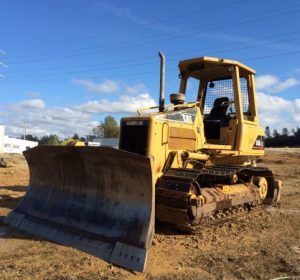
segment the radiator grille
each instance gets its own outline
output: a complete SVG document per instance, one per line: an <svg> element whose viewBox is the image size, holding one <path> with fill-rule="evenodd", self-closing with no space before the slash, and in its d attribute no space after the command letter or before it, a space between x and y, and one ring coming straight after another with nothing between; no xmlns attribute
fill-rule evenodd
<svg viewBox="0 0 300 280"><path fill-rule="evenodd" d="M122 121L121 124L120 143L119 148L123 150L135 153L144 156L146 156L147 152L148 136L149 126L149 121Z"/></svg>

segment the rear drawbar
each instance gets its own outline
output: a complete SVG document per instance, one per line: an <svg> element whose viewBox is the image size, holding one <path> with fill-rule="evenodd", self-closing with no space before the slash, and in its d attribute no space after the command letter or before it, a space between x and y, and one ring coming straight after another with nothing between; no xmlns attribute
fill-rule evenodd
<svg viewBox="0 0 300 280"><path fill-rule="evenodd" d="M154 190L151 163L150 159L135 154L107 147L38 146L25 152L24 154L29 165L30 177L29 189L26 195L13 211L4 219L5 223L31 234L39 236L55 242L76 248L123 267L138 271L144 271L147 258L147 252L154 234Z"/></svg>

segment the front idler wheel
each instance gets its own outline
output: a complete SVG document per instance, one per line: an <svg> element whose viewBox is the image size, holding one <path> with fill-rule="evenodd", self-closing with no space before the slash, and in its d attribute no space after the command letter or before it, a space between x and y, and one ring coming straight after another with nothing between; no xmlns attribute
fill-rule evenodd
<svg viewBox="0 0 300 280"><path fill-rule="evenodd" d="M256 176L252 178L252 180L253 184L257 186L259 194L259 196L262 201L266 198L268 190L268 185L267 181L265 177L260 177Z"/></svg>

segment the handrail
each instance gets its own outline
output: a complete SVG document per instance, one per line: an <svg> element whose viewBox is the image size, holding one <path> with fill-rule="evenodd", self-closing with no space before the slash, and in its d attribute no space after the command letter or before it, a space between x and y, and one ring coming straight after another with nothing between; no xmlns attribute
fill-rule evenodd
<svg viewBox="0 0 300 280"><path fill-rule="evenodd" d="M179 104L177 105L169 104L164 107L166 107L164 112L168 111L167 110L171 108L186 107L192 107L196 105L200 104L200 102L187 102L189 103ZM155 109L159 108L159 106L152 106L154 107L149 107L141 108L137 109L138 116L139 115L140 115L142 111L152 110Z"/></svg>

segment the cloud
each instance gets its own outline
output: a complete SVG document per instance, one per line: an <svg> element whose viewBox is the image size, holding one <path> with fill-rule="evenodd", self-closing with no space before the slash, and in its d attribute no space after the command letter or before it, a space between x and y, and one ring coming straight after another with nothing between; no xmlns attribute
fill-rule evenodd
<svg viewBox="0 0 300 280"><path fill-rule="evenodd" d="M149 93L142 93L137 95L124 94L115 100L101 99L103 100L92 100L88 102L68 107L49 107L44 104L44 107L34 109L24 105L24 100L9 107L3 117L7 126L7 131L9 135L20 136L23 132L23 127L25 122L27 129L27 134L31 134L40 136L52 133L57 134L62 138L72 136L75 132L82 136L88 135L99 122L99 114L134 114L138 108L148 107L157 105ZM272 130L276 128L280 131L285 127L289 129L299 126L300 120L300 99L290 100L277 96L270 95L259 91L257 95L259 111L259 116L261 127L270 126Z"/></svg>
<svg viewBox="0 0 300 280"><path fill-rule="evenodd" d="M283 98L281 97L269 95L261 92L258 92L257 95L258 101L258 105L261 110L265 112L270 112L289 111L291 110L291 101Z"/></svg>
<svg viewBox="0 0 300 280"><path fill-rule="evenodd" d="M259 90L263 90L274 85L274 84L278 83L278 78L276 76L270 75L266 74L268 75L257 76L256 79L256 89Z"/></svg>
<svg viewBox="0 0 300 280"><path fill-rule="evenodd" d="M281 82L274 86L273 91L275 93L283 91L291 87L295 86L299 84L299 81L294 78L290 78L286 80L282 82Z"/></svg>
<svg viewBox="0 0 300 280"><path fill-rule="evenodd" d="M76 79L72 80L73 85L74 84L79 85L86 89L86 90L101 93L118 93L122 92L124 94L134 95L138 95L147 92L147 88L146 87L143 83L139 83L131 85L129 85L115 81L106 79L101 83L96 83L90 80L82 79Z"/></svg>
<svg viewBox="0 0 300 280"><path fill-rule="evenodd" d="M278 93L286 90L299 84L298 80L294 78L289 78L283 81L282 81L276 76L267 74L267 75L258 76L256 79L256 87L259 92L257 92L258 105L259 111L259 116L262 126L269 126L273 129L277 128L280 132L280 130L285 127L290 129L299 126L300 118L300 99L291 100L278 96L271 95L268 93Z"/></svg>
<svg viewBox="0 0 300 280"><path fill-rule="evenodd" d="M125 87L125 91L126 93L134 95L142 93L147 92L147 90L144 84L140 83L138 84L136 84L132 86L129 86Z"/></svg>
<svg viewBox="0 0 300 280"><path fill-rule="evenodd" d="M84 104L76 107L83 112L92 113L133 113L137 111L137 109L142 108L149 107L157 105L156 104L153 98L147 93L143 93L136 96L122 95L117 101L112 101L104 99L99 101L90 101Z"/></svg>
<svg viewBox="0 0 300 280"><path fill-rule="evenodd" d="M293 105L293 109L292 120L298 124L297 126L299 126L300 122L300 99L296 99Z"/></svg>
<svg viewBox="0 0 300 280"><path fill-rule="evenodd" d="M269 95L262 92L258 92L257 94L259 114L260 122L262 126L269 126L273 129L277 129L281 130L282 128L286 127L290 129L299 126L300 118L300 99L290 100L281 97Z"/></svg>
<svg viewBox="0 0 300 280"><path fill-rule="evenodd" d="M31 99L29 100L25 100L20 103L21 106L25 108L34 109L41 109L45 107L45 104L43 100L41 99Z"/></svg>
<svg viewBox="0 0 300 280"><path fill-rule="evenodd" d="M261 76L256 77L256 89L259 90L264 90L271 93L276 93L281 92L291 87L295 86L299 84L298 80L294 78L289 78L284 81L279 81L281 80L277 77L273 75L266 74Z"/></svg>
<svg viewBox="0 0 300 280"><path fill-rule="evenodd" d="M90 80L82 79L76 79L72 80L72 83L79 85L83 87L88 91L102 93L113 93L118 91L119 89L119 84L115 81L106 79L102 82L100 83L96 83Z"/></svg>
<svg viewBox="0 0 300 280"><path fill-rule="evenodd" d="M56 134L62 137L68 137L76 133L83 136L88 134L97 123L97 122L93 120L91 115L77 110L73 108L61 107L51 107L37 108L34 110L28 107L24 107L21 102L10 107L10 111L7 112L6 117L6 123L8 134L11 135L18 136L23 133L24 122L27 129L27 134L31 134L39 136L50 134Z"/></svg>
<svg viewBox="0 0 300 280"><path fill-rule="evenodd" d="M76 133L82 136L88 135L92 130L100 121L99 114L131 114L136 113L137 109L156 105L155 101L146 91L146 87L141 83L133 85L129 85L118 83L118 89L123 91L123 94L119 96L113 96L114 100L108 99L92 100L86 103L63 107L58 106L52 107L48 107L42 99L32 99L21 101L6 107L6 112L1 116L5 121L7 128L8 135L18 136L23 133L23 127L25 122L27 129L27 134L31 134L41 136L48 134L56 134L63 138L71 136Z"/></svg>
<svg viewBox="0 0 300 280"><path fill-rule="evenodd" d="M8 134L18 136L23 133L24 121L27 128L27 133L39 136L52 133L57 134L62 137L68 137L76 133L82 136L88 135L99 122L99 115L118 114L126 115L135 113L138 108L151 107L156 105L155 99L148 93L144 84L140 83L129 85L111 80L103 80L103 82L98 84L88 80L77 80L81 86L95 87L103 92L103 85L116 85L114 92L119 94L115 94L106 98L93 99L87 102L77 104L63 107L59 106L49 107L43 100L39 98L24 100L11 105L2 110L2 119L6 122ZM257 92L260 122L263 127L269 126L280 131L284 126L290 129L299 126L300 120L300 98L289 100L277 95L272 95L266 90L261 90ZM258 82L258 88L273 89L278 89L282 90L295 82L287 80L282 82L276 76L270 75L260 76ZM82 83L82 81L90 81L87 83Z"/></svg>

